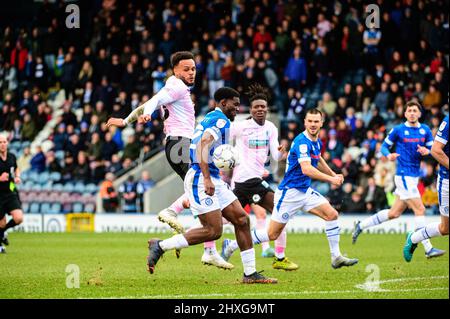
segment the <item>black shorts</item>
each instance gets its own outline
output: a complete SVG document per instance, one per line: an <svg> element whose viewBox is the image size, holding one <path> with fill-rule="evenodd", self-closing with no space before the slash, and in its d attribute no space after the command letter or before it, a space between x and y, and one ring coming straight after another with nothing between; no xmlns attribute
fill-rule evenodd
<svg viewBox="0 0 450 319"><path fill-rule="evenodd" d="M2 219L6 214L10 214L13 210L19 209L23 209L21 207L21 202L18 193L14 192L12 193L4 194L0 195L0 219Z"/></svg>
<svg viewBox="0 0 450 319"><path fill-rule="evenodd" d="M265 195L269 192L274 192L270 187L267 182L259 178L254 178L246 181L242 183L235 183L235 187L233 191L237 197L243 208L248 204L258 204L264 199Z"/></svg>
<svg viewBox="0 0 450 319"><path fill-rule="evenodd" d="M165 149L166 157L170 165L175 172L181 177L183 181L190 166L190 148L191 140L185 137L178 137L168 136L166 139L166 144Z"/></svg>

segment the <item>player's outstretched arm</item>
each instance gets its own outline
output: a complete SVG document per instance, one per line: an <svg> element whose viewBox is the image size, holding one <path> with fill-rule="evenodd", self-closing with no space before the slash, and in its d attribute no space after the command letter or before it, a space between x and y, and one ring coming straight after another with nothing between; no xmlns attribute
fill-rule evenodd
<svg viewBox="0 0 450 319"><path fill-rule="evenodd" d="M201 171L203 175L205 193L210 196L213 196L215 192L215 187L211 179L208 160L209 160L209 153L212 145L215 140L214 136L208 132L204 132L202 137L200 141L197 146L197 157Z"/></svg>
<svg viewBox="0 0 450 319"><path fill-rule="evenodd" d="M144 104L142 104L142 105L138 107L129 114L125 119L117 118L110 118L106 124L108 128L112 126L123 127L130 124L134 122L143 114L144 110Z"/></svg>
<svg viewBox="0 0 450 319"><path fill-rule="evenodd" d="M442 143L438 141L434 141L434 142L431 149L431 154L436 160L439 164L448 169L449 169L449 158L445 152L444 151L445 144Z"/></svg>
<svg viewBox="0 0 450 319"><path fill-rule="evenodd" d="M344 179L337 175L335 176L331 176L327 174L323 173L313 166L312 167L311 162L307 161L303 161L299 163L301 164L300 165L303 173L312 179L321 181L329 183L338 186L342 185Z"/></svg>
<svg viewBox="0 0 450 319"><path fill-rule="evenodd" d="M318 164L318 170L323 173L330 176L336 176L337 174L333 171L322 157L323 156L320 156Z"/></svg>

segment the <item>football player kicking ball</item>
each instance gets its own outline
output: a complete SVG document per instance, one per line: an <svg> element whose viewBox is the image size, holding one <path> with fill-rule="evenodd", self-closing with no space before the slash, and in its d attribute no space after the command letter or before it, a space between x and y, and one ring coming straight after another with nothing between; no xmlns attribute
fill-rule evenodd
<svg viewBox="0 0 450 319"><path fill-rule="evenodd" d="M233 191L244 208L249 203L255 212L257 219L256 229L265 231L266 211L272 212L274 207L274 192L267 183L262 178L265 171L264 166L267 161L269 150L273 160L278 161L282 159L286 154L283 146L280 146L278 140L278 130L272 122L266 120L268 109L268 102L269 98L267 90L258 84L251 85L248 92L250 103L250 107L251 119L232 124L230 140L236 139L236 148L240 156L240 164L234 168L232 178ZM285 255L286 239L286 232L284 228L280 235L275 241L275 254L273 264L273 269L294 270L298 269L298 265L289 260ZM230 257L229 252L236 250L238 248L238 244L236 240L225 239L222 246L222 257L227 261ZM263 247L263 258L267 254L267 250L271 249L268 241L262 243Z"/></svg>
<svg viewBox="0 0 450 319"><path fill-rule="evenodd" d="M150 273L154 272L156 264L165 251L184 248L201 243L218 239L222 234L222 216L232 223L235 229L235 234L241 250L241 257L244 270L243 283L277 283L276 279L266 278L256 271L255 251L252 244L249 222L249 218L234 194L220 178L218 169L214 164L211 158L215 148L223 144L227 144L229 137L230 120L234 120L240 103L239 93L233 89L224 87L215 92L214 96L217 106L215 110L207 114L203 121L196 128L190 148L191 166L184 181L184 188L189 197L191 212L198 217L202 225L198 228L191 229L183 234L179 234L165 240L149 239L149 255L147 261L147 266Z"/></svg>
<svg viewBox="0 0 450 319"><path fill-rule="evenodd" d="M411 261L414 252L419 242L433 237L444 236L448 236L449 232L449 156L448 158L449 150L448 136L449 132L449 117L447 114L440 126L431 149L431 154L438 162L440 166L438 174L437 182L439 205L439 209L441 216L441 223L432 223L419 230L409 233L403 250L403 254L404 258L407 262Z"/></svg>
<svg viewBox="0 0 450 319"><path fill-rule="evenodd" d="M323 123L321 110L311 109L306 112L304 123L306 130L294 139L287 160L287 169L284 178L275 193L274 200L274 208L268 230L252 230L253 244L259 244L265 241L278 239L290 218L299 210L316 215L325 220L326 232L331 253L331 265L335 269L345 266L352 266L357 263L358 259L352 259L342 256L339 246L340 234L338 219L338 213L322 195L310 187L312 179L323 181L340 187L344 180L343 176L332 171L320 154L322 144L318 136ZM229 249L225 253L230 256L233 250Z"/></svg>
<svg viewBox="0 0 450 319"><path fill-rule="evenodd" d="M125 119L117 118L110 118L107 123L107 126L114 126L123 127L132 123L137 120L140 123L145 123L151 120L151 116L157 108L163 108L165 112L164 129L166 136L165 154L168 161L173 170L184 180L190 164L189 149L195 125L195 109L190 94L190 89L194 84L196 73L196 68L193 53L186 51L181 51L174 53L171 57L171 64L173 69L174 75L169 78L163 88L149 100L135 109ZM160 221L166 223L178 233L183 233L184 229L176 216L189 206L189 202L186 194L183 194L169 207L159 212L158 217ZM206 250L201 259L204 263L226 269L232 269L233 265L223 260L216 250ZM180 253L177 249L176 253L178 258Z"/></svg>
<svg viewBox="0 0 450 319"><path fill-rule="evenodd" d="M398 125L391 130L382 145L381 150L382 155L386 156L390 161L397 161L397 172L394 180L396 187L395 193L396 197L395 201L391 209L385 209L362 221L356 224L353 234L353 245L363 230L399 217L408 208L412 209L415 215L415 229L418 230L425 228L425 208L422 202L420 193L417 187L420 174L420 165L422 157L430 154L430 149L433 143L433 137L430 128L426 125L419 123L421 115L421 107L419 103L415 101L409 101L405 106L405 116L407 120L405 123ZM434 248L429 239L424 239L422 243L425 249L425 253L427 258L442 256L446 251ZM390 153L389 148L393 146L396 143L396 153Z"/></svg>

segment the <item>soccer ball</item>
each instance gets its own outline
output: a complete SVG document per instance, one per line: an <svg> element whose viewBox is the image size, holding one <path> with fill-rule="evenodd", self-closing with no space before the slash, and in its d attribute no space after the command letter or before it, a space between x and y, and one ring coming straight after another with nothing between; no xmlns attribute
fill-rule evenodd
<svg viewBox="0 0 450 319"><path fill-rule="evenodd" d="M238 163L239 158L236 150L233 146L228 144L218 146L214 151L213 156L213 161L216 167L223 171L228 171L234 168Z"/></svg>

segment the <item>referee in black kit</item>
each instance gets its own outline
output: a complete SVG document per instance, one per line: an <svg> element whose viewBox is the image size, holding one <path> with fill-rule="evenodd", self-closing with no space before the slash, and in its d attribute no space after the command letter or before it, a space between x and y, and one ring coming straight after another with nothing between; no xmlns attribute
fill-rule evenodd
<svg viewBox="0 0 450 319"><path fill-rule="evenodd" d="M9 243L5 231L23 222L23 213L18 193L15 185L20 183L20 173L17 164L15 155L7 151L8 143L6 136L0 134L0 253L5 253L6 251L2 244L8 245ZM6 223L6 213L12 216L8 223Z"/></svg>

